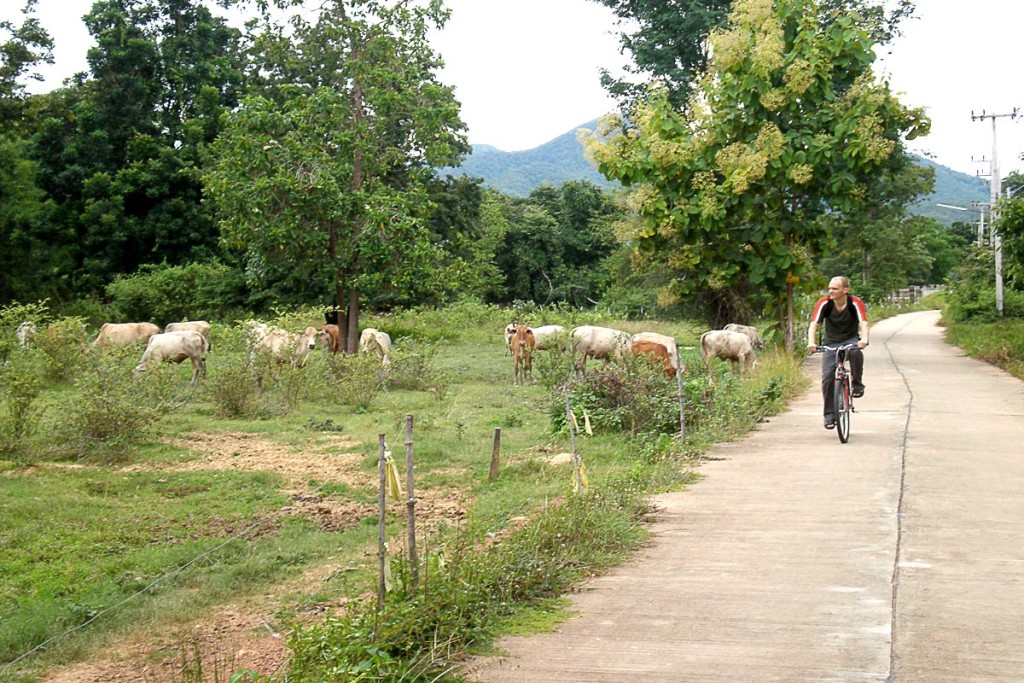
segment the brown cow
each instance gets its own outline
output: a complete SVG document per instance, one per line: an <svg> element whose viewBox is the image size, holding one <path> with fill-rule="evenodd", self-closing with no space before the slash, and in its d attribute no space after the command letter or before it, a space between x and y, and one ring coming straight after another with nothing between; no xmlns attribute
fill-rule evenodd
<svg viewBox="0 0 1024 683"><path fill-rule="evenodd" d="M98 335L92 344L93 349L98 346L116 345L125 346L135 344L139 342L148 342L151 337L160 333L160 328L152 323L145 322L141 323L104 323L101 327Z"/></svg>
<svg viewBox="0 0 1024 683"><path fill-rule="evenodd" d="M341 347L341 335L340 328L334 324L324 324L316 335L323 345L323 348L334 354L340 353Z"/></svg>
<svg viewBox="0 0 1024 683"><path fill-rule="evenodd" d="M532 353L536 344L532 330L524 325L518 325L513 335L510 343L512 355L515 365L514 384L522 384L527 376L532 374Z"/></svg>
<svg viewBox="0 0 1024 683"><path fill-rule="evenodd" d="M632 354L648 353L664 360L666 377L673 378L678 372L682 371L678 350L677 342L673 337L651 332L642 332L631 336L631 350Z"/></svg>

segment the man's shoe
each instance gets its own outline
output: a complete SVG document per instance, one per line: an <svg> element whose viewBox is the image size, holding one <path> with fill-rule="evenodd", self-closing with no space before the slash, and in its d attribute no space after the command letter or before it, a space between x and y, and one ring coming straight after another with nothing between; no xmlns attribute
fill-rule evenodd
<svg viewBox="0 0 1024 683"><path fill-rule="evenodd" d="M865 388L863 384L854 384L852 388L852 396L855 398L859 398L863 397L865 392Z"/></svg>
<svg viewBox="0 0 1024 683"><path fill-rule="evenodd" d="M835 423L834 416L830 415L824 415L824 425L825 429L834 429Z"/></svg>

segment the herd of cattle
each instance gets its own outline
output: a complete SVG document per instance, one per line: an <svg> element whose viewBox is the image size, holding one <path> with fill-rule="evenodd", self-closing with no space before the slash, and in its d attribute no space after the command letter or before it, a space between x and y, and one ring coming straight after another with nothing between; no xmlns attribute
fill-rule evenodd
<svg viewBox="0 0 1024 683"><path fill-rule="evenodd" d="M531 375L533 352L555 348L566 349L573 355L576 374L585 374L588 358L607 362L620 359L627 354L650 354L662 361L668 378L686 371L680 360L679 345L673 337L653 332L629 333L610 328L590 325L575 327L567 334L564 325L548 325L535 327L512 323L504 329L506 352L512 356L514 363L514 383L521 384ZM210 350L211 324L205 321L186 321L168 324L164 330L151 323L104 323L91 347L122 346L145 343L147 347L133 373L142 374L160 362L180 363L188 359L192 365L192 384L206 374L206 357ZM250 362L257 354L267 354L279 362L290 362L293 367L304 367L309 354L319 343L326 352L337 353L341 350L341 334L337 325L327 324L318 329L310 325L298 334L257 321L247 321L243 323ZM728 362L740 376L753 364L755 350L764 347L755 327L729 323L724 329L705 332L700 338L700 348L705 364L716 358ZM389 334L372 328L361 331L359 347L362 352L376 355L384 367L389 367L392 344ZM28 347L37 331L32 322L24 322L17 329L18 345Z"/></svg>
<svg viewBox="0 0 1024 683"><path fill-rule="evenodd" d="M148 322L103 324L90 348L113 346L127 346L145 343L145 349L139 363L132 371L138 376L161 362L180 363L188 359L192 366L192 384L206 375L206 357L210 350L211 324L205 321L182 321L168 324L162 333L158 326ZM309 353L319 342L326 351L338 354L341 344L341 334L337 325L325 325L319 330L311 326L307 327L300 333L295 333L257 321L246 321L243 325L245 329L245 339L250 361L263 352L281 363L290 362L293 367L304 367ZM360 348L363 352L375 354L386 368L390 363L391 341L389 334L372 328L365 328L360 335ZM30 346L36 334L36 326L30 322L22 322L16 332L18 345L23 348Z"/></svg>
<svg viewBox="0 0 1024 683"><path fill-rule="evenodd" d="M686 371L681 363L678 343L673 337L653 332L642 332L632 335L620 330L590 325L575 327L566 336L566 329L560 325L548 325L536 327L513 323L505 326L506 353L512 356L515 368L514 383L522 383L531 373L533 352L557 347L565 349L566 345L574 360L576 374L585 374L588 358L599 359L605 362L622 358L627 354L650 354L662 360L667 377L673 377ZM705 332L700 339L701 354L706 364L714 358L729 362L735 372L741 376L753 364L755 350L763 348L757 329L747 325L729 324L724 329Z"/></svg>

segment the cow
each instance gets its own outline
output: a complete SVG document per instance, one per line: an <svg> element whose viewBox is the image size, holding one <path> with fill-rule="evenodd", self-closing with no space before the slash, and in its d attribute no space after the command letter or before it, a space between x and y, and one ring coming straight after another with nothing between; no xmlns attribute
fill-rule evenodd
<svg viewBox="0 0 1024 683"><path fill-rule="evenodd" d="M381 361L382 366L387 367L390 365L389 356L391 349L391 338L387 333L371 328L365 328L362 332L360 338L360 349L365 353L374 353Z"/></svg>
<svg viewBox="0 0 1024 683"><path fill-rule="evenodd" d="M677 342L674 337L652 332L641 332L632 336L630 350L633 355L644 353L651 354L663 360L667 377L674 378L677 373L685 370L681 365Z"/></svg>
<svg viewBox="0 0 1024 683"><path fill-rule="evenodd" d="M16 336L18 347L22 349L29 349L36 334L36 327L34 323L30 321L25 321L18 325L16 332Z"/></svg>
<svg viewBox="0 0 1024 683"><path fill-rule="evenodd" d="M251 333L250 340L257 340L251 345L250 354L250 362L257 353L267 353L278 363L283 363L287 358L287 354L291 353L291 366L300 368L304 367L308 358L309 351L315 347L318 333L314 327L308 326L299 334L293 334L281 328L274 328L258 323L250 328Z"/></svg>
<svg viewBox="0 0 1024 683"><path fill-rule="evenodd" d="M339 353L341 349L341 335L340 328L335 324L325 324L317 334L317 338L321 343L323 348L329 351L333 354Z"/></svg>
<svg viewBox="0 0 1024 683"><path fill-rule="evenodd" d="M98 335L90 347L94 348L111 345L127 346L142 342L148 342L151 337L160 333L160 329L157 325L146 322L138 323L104 323L101 327Z"/></svg>
<svg viewBox="0 0 1024 683"><path fill-rule="evenodd" d="M588 325L575 327L570 334L570 349L574 357L574 366L577 374L586 374L586 366L588 358L602 359L606 365L609 360L617 360L623 357L629 351L631 339L629 334L615 329Z"/></svg>
<svg viewBox="0 0 1024 683"><path fill-rule="evenodd" d="M511 340L515 333L517 327L517 323L510 323L505 326L504 333L505 347L506 349L505 356L511 355Z"/></svg>
<svg viewBox="0 0 1024 683"><path fill-rule="evenodd" d="M560 325L547 325L543 326L535 327L530 328L534 336L536 350L560 349L564 349L567 340L564 327Z"/></svg>
<svg viewBox="0 0 1024 683"><path fill-rule="evenodd" d="M740 332L728 330L713 330L704 333L700 339L701 351L705 364L710 365L710 359L715 358L729 362L734 373L738 370L739 377L743 377L745 370L753 364L754 356L753 346L747 336Z"/></svg>
<svg viewBox="0 0 1024 683"><path fill-rule="evenodd" d="M726 325L723 329L729 331L735 331L743 333L750 339L752 346L755 350L760 350L764 348L764 345L759 336L757 328L750 326L731 323Z"/></svg>
<svg viewBox="0 0 1024 683"><path fill-rule="evenodd" d="M199 333L207 340L208 345L212 328L208 321L188 321L174 322L170 323L165 327L164 332L187 331L194 331Z"/></svg>
<svg viewBox="0 0 1024 683"><path fill-rule="evenodd" d="M523 384L527 376L532 375L532 354L536 344L534 332L528 327L524 325L518 325L512 337L510 344L515 367L514 378L514 384Z"/></svg>
<svg viewBox="0 0 1024 683"><path fill-rule="evenodd" d="M183 330L156 334L149 338L146 348L138 365L134 368L133 373L137 376L149 370L154 364L167 361L176 363L180 363L187 358L191 361L193 371L190 386L194 385L199 377L205 378L206 374L205 358L209 350L209 344L207 338L198 332L191 330Z"/></svg>

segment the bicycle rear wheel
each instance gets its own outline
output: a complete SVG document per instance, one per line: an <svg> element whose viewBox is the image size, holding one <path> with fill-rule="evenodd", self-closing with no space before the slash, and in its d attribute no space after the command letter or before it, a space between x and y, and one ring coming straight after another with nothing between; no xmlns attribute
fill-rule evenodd
<svg viewBox="0 0 1024 683"><path fill-rule="evenodd" d="M841 443L847 443L849 437L850 427L850 409L851 405L850 396L850 387L848 377L844 377L841 379L836 379L834 385L834 402L836 425L836 430Z"/></svg>

